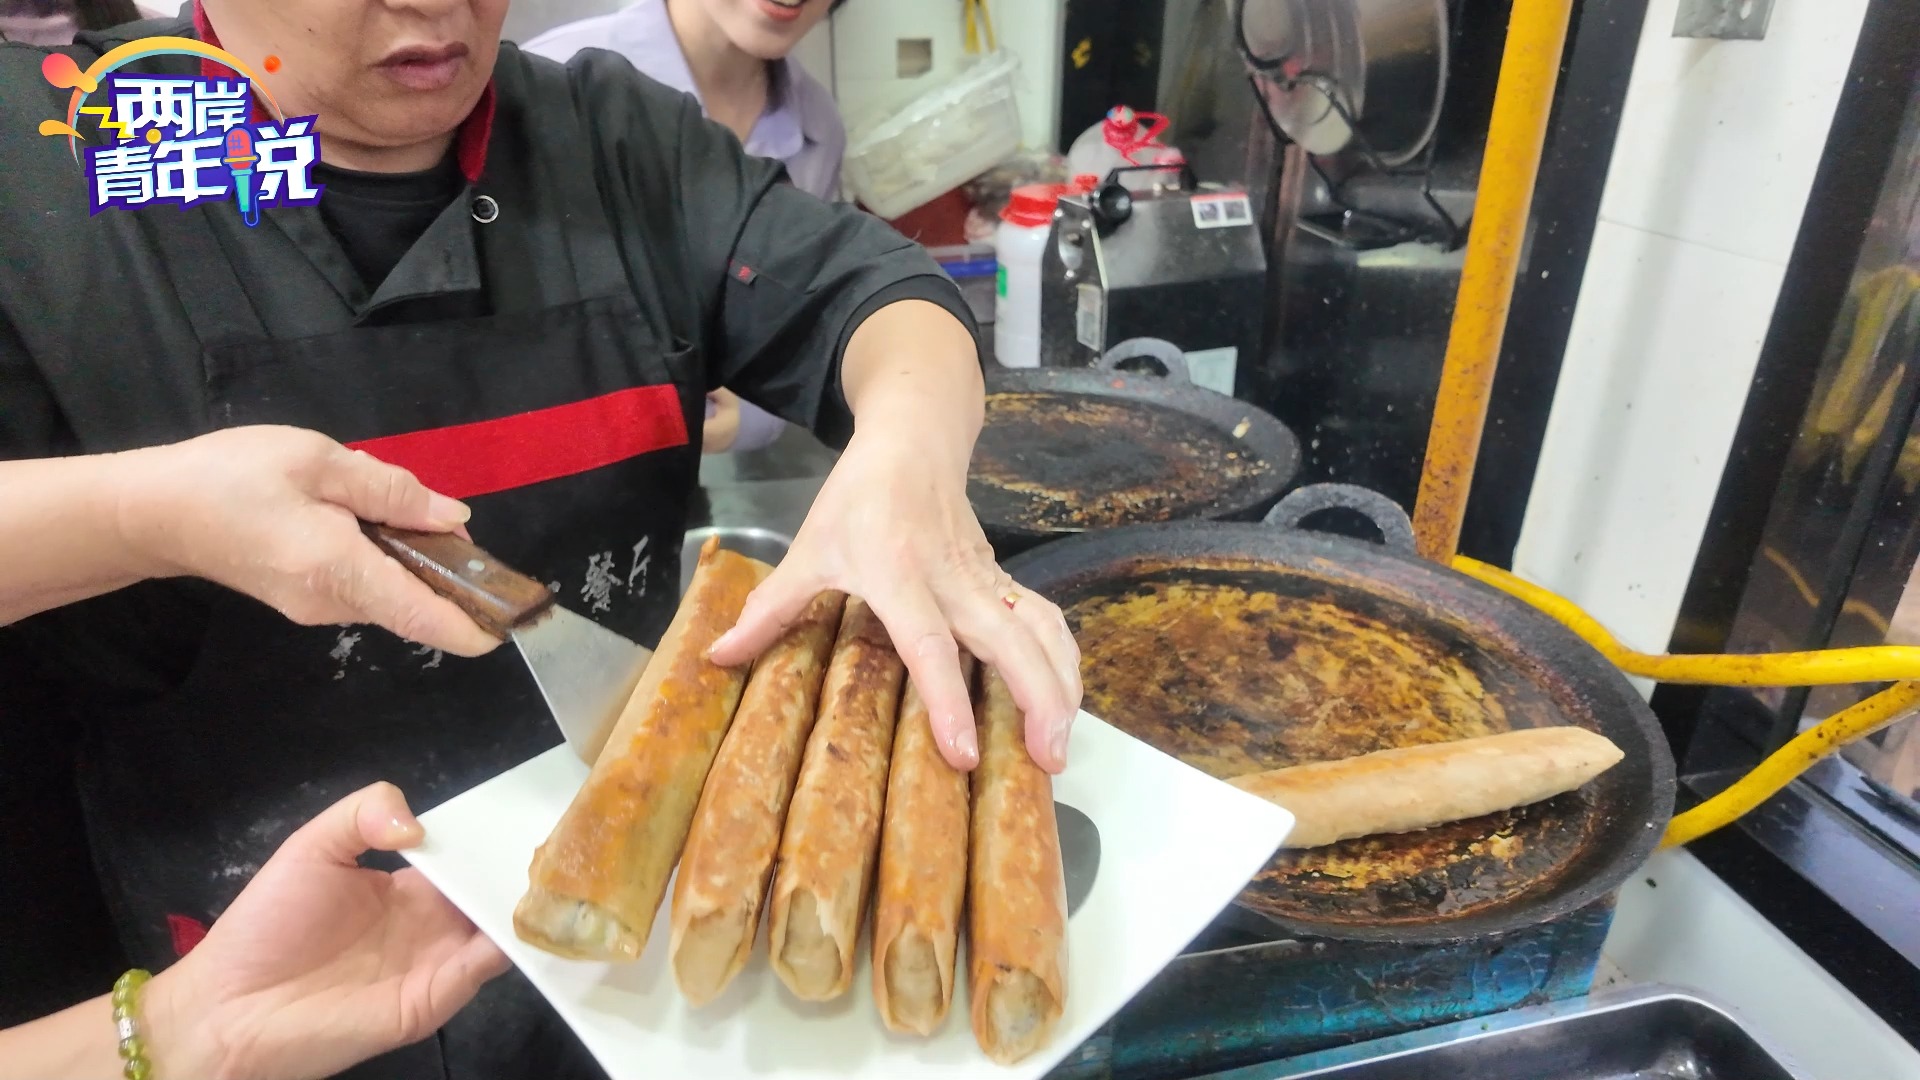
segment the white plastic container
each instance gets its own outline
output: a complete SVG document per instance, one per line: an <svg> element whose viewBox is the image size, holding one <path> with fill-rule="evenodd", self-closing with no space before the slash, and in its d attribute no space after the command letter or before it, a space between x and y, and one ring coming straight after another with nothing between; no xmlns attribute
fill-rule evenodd
<svg viewBox="0 0 1920 1080"><path fill-rule="evenodd" d="M842 173L860 202L882 219L896 219L985 172L1018 150L1022 131L1013 87L1017 62L1011 53L996 51L974 62L951 81L907 104L897 111L852 133Z"/></svg>
<svg viewBox="0 0 1920 1080"><path fill-rule="evenodd" d="M995 251L999 266L994 309L994 353L997 363L1010 368L1040 367L1040 326L1042 263L1059 197L1068 193L1083 193L1092 189L1094 177L1084 176L1069 184L1037 184L1014 188L995 234Z"/></svg>
<svg viewBox="0 0 1920 1080"><path fill-rule="evenodd" d="M1112 108L1101 122L1090 127L1076 137L1068 152L1068 166L1073 175L1092 174L1104 180L1115 168L1148 165L1178 165L1185 161L1181 152L1158 141L1168 124L1167 118L1157 113L1139 113L1123 105ZM1123 174L1121 181L1129 190L1146 191L1171 174L1155 171Z"/></svg>

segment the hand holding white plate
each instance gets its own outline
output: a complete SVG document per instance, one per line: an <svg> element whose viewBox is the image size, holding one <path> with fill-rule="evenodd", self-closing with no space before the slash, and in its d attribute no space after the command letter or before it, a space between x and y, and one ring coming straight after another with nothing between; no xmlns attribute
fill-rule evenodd
<svg viewBox="0 0 1920 1080"><path fill-rule="evenodd" d="M1073 728L1071 766L1053 782L1056 801L1078 810L1096 825L1101 848L1096 881L1070 919L1066 1009L1053 1044L1014 1067L998 1068L983 1058L960 1007L930 1040L889 1035L875 1013L865 955L852 993L825 1005L806 1005L788 995L768 970L763 943L742 975L713 1004L695 1009L675 990L666 959L668 906L662 904L651 946L635 964L613 965L563 960L522 943L512 930L512 909L526 888L527 860L554 825L586 775L586 766L560 746L420 816L428 839L407 857L519 966L615 1080L652 1080L661 1076L722 1080L769 1076L903 1080L951 1077L1040 1078L1106 1022L1224 908L1281 844L1293 822L1288 812L1207 776L1083 713Z"/></svg>

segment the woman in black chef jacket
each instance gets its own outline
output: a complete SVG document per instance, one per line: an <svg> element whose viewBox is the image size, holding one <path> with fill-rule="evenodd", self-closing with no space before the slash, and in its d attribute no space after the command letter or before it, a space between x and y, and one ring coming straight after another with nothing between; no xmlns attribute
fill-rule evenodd
<svg viewBox="0 0 1920 1080"><path fill-rule="evenodd" d="M533 683L514 655L458 660L491 645L359 537L351 496L325 467L337 443L410 470L431 489L470 506L472 535L504 560L548 581L571 607L643 643L658 640L677 602L678 558L706 391L722 385L846 448L784 561L714 653L722 664L748 660L821 588L864 596L887 624L957 766L978 760L955 642L999 668L1026 712L1035 760L1058 770L1080 694L1077 653L1056 608L1016 587L994 563L964 495L967 464L982 412L981 374L964 301L928 257L875 219L804 196L702 115L692 99L649 82L616 55L589 50L562 67L496 44L507 0L202 0L190 21L135 23L67 49L82 68L121 41L152 35L198 36L254 64L287 116L318 114L326 191L317 206L272 209L248 229L230 203L89 214L86 186L63 141L35 134L67 101L41 77L42 50L0 45L0 457L43 457L166 444L227 427L279 425L323 434L323 447L275 430L242 452L184 444L175 468L222 493L147 538L170 556L153 573L197 575L145 583L26 619L5 636L67 687L65 703L86 734L78 783L108 902L134 963L154 968L189 948L281 837L350 789L385 778L428 807L558 742ZM561 1076L596 1072L519 978L496 981L434 1041L354 1075ZM194 61L158 56L121 70L194 75ZM75 584L70 600L123 583Z"/></svg>

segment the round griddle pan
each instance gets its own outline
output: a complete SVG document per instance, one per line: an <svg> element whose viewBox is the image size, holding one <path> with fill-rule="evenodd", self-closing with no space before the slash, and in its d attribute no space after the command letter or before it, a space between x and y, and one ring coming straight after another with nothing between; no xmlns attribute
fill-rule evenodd
<svg viewBox="0 0 1920 1080"><path fill-rule="evenodd" d="M1062 536L1120 525L1198 519L1258 519L1293 481L1301 464L1297 438L1273 416L1246 402L1191 384L1181 351L1166 342L1138 338L1113 349L1091 368L988 369L986 419L970 466L969 497L991 544L1001 558ZM1152 361L1166 372L1163 376L1122 371L1122 365Z"/></svg>
<svg viewBox="0 0 1920 1080"><path fill-rule="evenodd" d="M1546 802L1412 834L1361 838L1314 850L1280 852L1246 888L1237 902L1290 936L1397 942L1454 941L1513 931L1565 915L1611 894L1653 851L1673 807L1675 767L1648 706L1611 664L1560 624L1512 597L1415 556L1405 515L1386 498L1362 490L1322 484L1289 494L1263 524L1194 522L1126 527L1062 540L1026 553L1006 567L1021 583L1061 604L1082 648L1087 710L1164 751L1219 777L1527 727L1576 724L1610 737L1626 757L1588 786ZM1380 522L1391 547L1297 529L1302 516L1335 506L1357 509Z"/></svg>

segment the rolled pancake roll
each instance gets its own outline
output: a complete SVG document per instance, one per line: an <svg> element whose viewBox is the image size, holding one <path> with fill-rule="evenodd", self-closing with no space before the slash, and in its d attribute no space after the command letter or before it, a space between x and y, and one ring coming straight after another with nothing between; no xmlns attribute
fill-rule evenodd
<svg viewBox="0 0 1920 1080"><path fill-rule="evenodd" d="M1027 754L1023 718L1000 675L988 668L982 680L978 709L981 760L974 773L968 901L969 996L972 1027L981 1048L991 1060L1004 1066L1022 1060L1049 1043L1065 1003L1067 906L1062 859L1050 778Z"/></svg>
<svg viewBox="0 0 1920 1080"><path fill-rule="evenodd" d="M1295 849L1313 848L1356 837L1411 832L1538 802L1577 789L1622 760L1623 752L1606 737L1579 727L1530 728L1463 740L1379 751L1355 757L1247 775L1228 782L1291 811L1297 822L1282 846Z"/></svg>
<svg viewBox="0 0 1920 1080"><path fill-rule="evenodd" d="M802 755L815 722L823 679L833 650L846 599L842 592L821 593L754 666L732 723L708 775L681 858L672 896L670 956L677 985L692 1004L703 1005L717 997L743 968L751 952Z"/></svg>
<svg viewBox="0 0 1920 1080"><path fill-rule="evenodd" d="M889 775L875 895L872 964L873 995L882 1020L889 1029L902 1034L931 1035L947 1017L953 991L955 956L966 889L970 792L968 776L949 765L941 755L926 706L909 679L902 704ZM962 655L963 677L971 677L973 661Z"/></svg>
<svg viewBox="0 0 1920 1080"><path fill-rule="evenodd" d="M905 670L881 622L863 601L849 598L823 687L817 721L809 738L785 824L771 896L770 949L773 970L794 995L806 1001L825 1001L844 995L853 980L856 947L865 912L880 835L890 757Z"/></svg>
<svg viewBox="0 0 1920 1080"><path fill-rule="evenodd" d="M702 549L687 593L583 786L531 862L529 889L514 909L515 933L525 942L565 958L630 962L642 953L668 880L679 857L706 775L736 709L748 671L717 667L706 658L711 645L737 621L748 595L772 570L768 565L720 548L713 538Z"/></svg>

